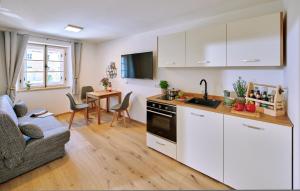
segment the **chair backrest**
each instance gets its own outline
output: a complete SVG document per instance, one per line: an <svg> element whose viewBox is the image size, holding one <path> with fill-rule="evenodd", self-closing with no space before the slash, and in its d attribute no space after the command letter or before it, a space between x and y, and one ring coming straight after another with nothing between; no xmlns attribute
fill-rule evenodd
<svg viewBox="0 0 300 191"><path fill-rule="evenodd" d="M66 95L69 99L70 103L70 106L71 110L76 110L76 103L73 97L70 93L67 93Z"/></svg>
<svg viewBox="0 0 300 191"><path fill-rule="evenodd" d="M83 86L81 92L81 100L87 99L86 98L87 91L88 92L93 92L94 90L92 86Z"/></svg>
<svg viewBox="0 0 300 191"><path fill-rule="evenodd" d="M121 104L121 108L119 109L123 110L127 109L129 105L130 95L131 97L132 91L128 93L127 93L123 100Z"/></svg>

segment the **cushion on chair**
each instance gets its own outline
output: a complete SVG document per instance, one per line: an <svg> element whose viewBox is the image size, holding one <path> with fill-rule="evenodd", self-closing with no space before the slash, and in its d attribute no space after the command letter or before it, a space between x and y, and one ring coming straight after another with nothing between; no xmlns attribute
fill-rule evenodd
<svg viewBox="0 0 300 191"><path fill-rule="evenodd" d="M23 101L18 101L14 106L14 108L13 108L17 116L18 117L22 117L26 115L28 111L28 107L26 105Z"/></svg>
<svg viewBox="0 0 300 191"><path fill-rule="evenodd" d="M113 106L112 105L111 110L119 110L121 108L122 104L117 104Z"/></svg>
<svg viewBox="0 0 300 191"><path fill-rule="evenodd" d="M40 139L38 138L43 138L44 136L42 129L38 126L34 124L28 123L23 123L19 124L19 127L22 133L27 136L31 138Z"/></svg>
<svg viewBox="0 0 300 191"><path fill-rule="evenodd" d="M98 100L94 98L88 98L88 103L94 102ZM85 103L86 103L86 99L82 99L82 102Z"/></svg>
<svg viewBox="0 0 300 191"><path fill-rule="evenodd" d="M76 104L75 109L78 110L85 109L89 107L89 105L87 104Z"/></svg>

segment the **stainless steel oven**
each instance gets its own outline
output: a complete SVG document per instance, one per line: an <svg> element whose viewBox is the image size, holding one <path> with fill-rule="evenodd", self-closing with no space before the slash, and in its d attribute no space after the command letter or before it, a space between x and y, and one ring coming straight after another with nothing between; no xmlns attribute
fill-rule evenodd
<svg viewBox="0 0 300 191"><path fill-rule="evenodd" d="M160 137L162 137L176 143L176 106L174 105L163 104L161 103L151 101L147 101L147 132L151 133Z"/></svg>

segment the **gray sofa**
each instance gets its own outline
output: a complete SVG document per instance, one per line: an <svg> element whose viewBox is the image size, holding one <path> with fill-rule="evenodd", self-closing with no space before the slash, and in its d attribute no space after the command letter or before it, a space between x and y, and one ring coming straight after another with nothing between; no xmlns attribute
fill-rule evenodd
<svg viewBox="0 0 300 191"><path fill-rule="evenodd" d="M70 134L68 128L58 121L55 117L51 116L44 118L32 118L29 116L33 113L42 110L37 110L29 112L24 116L19 118L18 119L13 109L13 104L11 100L7 95L0 96L0 184L10 179L29 171L53 160L64 156L65 151L64 146L69 140ZM29 122L38 126L43 130L44 137L39 139L32 139L22 134L18 126L19 123Z"/></svg>

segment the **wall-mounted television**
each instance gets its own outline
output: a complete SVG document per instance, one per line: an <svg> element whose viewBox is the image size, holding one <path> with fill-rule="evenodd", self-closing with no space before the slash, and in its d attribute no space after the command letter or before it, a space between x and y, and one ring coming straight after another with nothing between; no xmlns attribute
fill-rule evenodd
<svg viewBox="0 0 300 191"><path fill-rule="evenodd" d="M124 78L146 79L153 79L153 52L142 52L144 53L139 53L123 55L121 57L121 77Z"/></svg>

